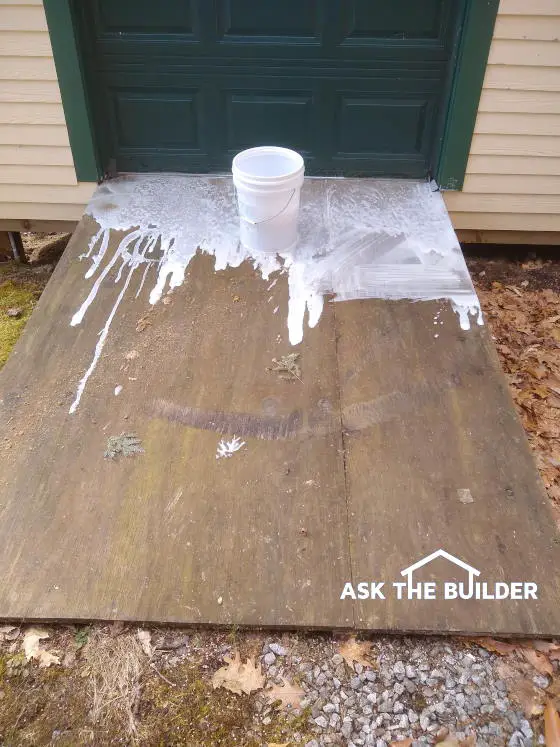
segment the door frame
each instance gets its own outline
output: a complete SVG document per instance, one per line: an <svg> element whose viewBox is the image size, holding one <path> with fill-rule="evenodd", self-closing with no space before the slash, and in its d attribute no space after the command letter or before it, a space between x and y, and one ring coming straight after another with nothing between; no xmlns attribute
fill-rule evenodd
<svg viewBox="0 0 560 747"><path fill-rule="evenodd" d="M464 180L496 17L500 0L466 0L463 10L452 60L453 70L447 88L447 102L443 109L443 120L439 135L434 146L434 162L433 177L442 189L461 190ZM89 103L84 70L73 7L74 0L43 0L75 169L78 181L98 181L104 178L91 107Z"/></svg>

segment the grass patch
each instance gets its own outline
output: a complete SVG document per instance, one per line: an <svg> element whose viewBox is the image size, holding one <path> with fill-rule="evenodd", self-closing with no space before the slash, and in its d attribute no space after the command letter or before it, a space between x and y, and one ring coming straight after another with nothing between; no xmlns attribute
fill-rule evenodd
<svg viewBox="0 0 560 747"><path fill-rule="evenodd" d="M40 285L32 281L23 282L11 280L2 281L2 274L0 274L0 369L4 365L24 328L31 314L42 289ZM21 309L21 315L16 318L8 316L7 311L12 308Z"/></svg>

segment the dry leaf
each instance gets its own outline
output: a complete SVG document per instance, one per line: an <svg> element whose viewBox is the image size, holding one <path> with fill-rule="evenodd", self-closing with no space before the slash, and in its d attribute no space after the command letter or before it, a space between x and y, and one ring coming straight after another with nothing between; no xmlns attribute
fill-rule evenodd
<svg viewBox="0 0 560 747"><path fill-rule="evenodd" d="M390 743L389 747L411 747L412 743L413 743L413 739L409 738L404 738L406 739L390 742Z"/></svg>
<svg viewBox="0 0 560 747"><path fill-rule="evenodd" d="M536 687L532 681L520 678L510 684L508 690L509 695L523 710L527 718L539 715L543 713L545 696L542 690Z"/></svg>
<svg viewBox="0 0 560 747"><path fill-rule="evenodd" d="M522 652L527 661L541 674L552 676L553 672L553 668L551 663L547 656L539 651L533 649L523 648Z"/></svg>
<svg viewBox="0 0 560 747"><path fill-rule="evenodd" d="M375 664L366 657L371 656L372 643L368 641L357 641L355 637L352 637L348 639L339 647L338 652L350 667L352 667L354 662L358 663L366 667L372 668Z"/></svg>
<svg viewBox="0 0 560 747"><path fill-rule="evenodd" d="M270 701L281 700L283 708L290 706L295 709L301 707L301 699L304 697L305 693L303 689L297 685L289 682L289 681L282 677L282 685L274 685L266 690L265 693Z"/></svg>
<svg viewBox="0 0 560 747"><path fill-rule="evenodd" d="M440 741L436 743L438 747L476 747L476 736L472 734L464 739L457 739L457 737L452 734L450 734Z"/></svg>
<svg viewBox="0 0 560 747"><path fill-rule="evenodd" d="M476 735L471 735L462 740L458 740L457 737L450 733L444 740L435 743L440 747L476 747Z"/></svg>
<svg viewBox="0 0 560 747"><path fill-rule="evenodd" d="M5 625L7 626L0 626L0 641L5 640L5 639L9 640L13 639L13 633L18 629L14 626Z"/></svg>
<svg viewBox="0 0 560 747"><path fill-rule="evenodd" d="M138 629L137 633L137 637L140 643L142 649L145 654L148 658L151 658L153 653L151 642L151 633L146 630Z"/></svg>
<svg viewBox="0 0 560 747"><path fill-rule="evenodd" d="M23 644L22 644L27 661L31 660L39 649L41 639L42 640L47 639L51 636L48 632L39 630L35 628L29 628L26 632L24 636Z"/></svg>
<svg viewBox="0 0 560 747"><path fill-rule="evenodd" d="M554 652L560 652L560 644L554 641L533 640L532 645L534 649L548 655Z"/></svg>
<svg viewBox="0 0 560 747"><path fill-rule="evenodd" d="M212 679L212 684L214 689L222 687L237 694L249 693L263 688L265 680L264 674L262 676L260 665L255 665L253 658L248 658L246 663L242 665L239 653L235 652L234 657L223 657L227 665L217 670Z"/></svg>
<svg viewBox="0 0 560 747"><path fill-rule="evenodd" d="M507 642L497 640L490 637L476 637L474 638L470 638L471 641L491 652L501 655L505 655L518 650L518 646Z"/></svg>
<svg viewBox="0 0 560 747"><path fill-rule="evenodd" d="M550 702L548 702L544 711L544 721L545 741L546 747L560 747L560 717L556 708Z"/></svg>
<svg viewBox="0 0 560 747"><path fill-rule="evenodd" d="M49 667L52 664L60 664L60 658L46 651L40 647L40 641L49 638L49 633L35 628L31 628L25 633L22 645L25 655L27 661L34 659L38 661L41 668Z"/></svg>
<svg viewBox="0 0 560 747"><path fill-rule="evenodd" d="M39 668L46 668L52 665L60 665L60 657L44 650L40 649L36 658L39 662Z"/></svg>

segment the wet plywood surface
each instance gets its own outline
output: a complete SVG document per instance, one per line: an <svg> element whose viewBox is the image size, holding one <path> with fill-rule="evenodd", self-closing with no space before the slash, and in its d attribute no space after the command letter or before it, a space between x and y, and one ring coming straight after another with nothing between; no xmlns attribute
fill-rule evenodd
<svg viewBox="0 0 560 747"><path fill-rule="evenodd" d="M301 378L285 378L270 369L273 359L292 352L286 329L287 282L284 275L272 286L248 265L215 274L211 257L199 255L190 265L184 284L152 308L147 301L149 283L138 293L141 275L134 277L76 413L67 412L121 287L108 275L85 324L71 328L68 323L91 286L78 259L94 228L87 219L76 233L10 361L0 375L0 422L2 473L0 477L0 618L55 619L106 619L234 625L545 634L560 628L560 591L551 570L560 559L548 507L484 327L463 332L447 303L366 300L326 304L318 326L306 331L300 352ZM441 547L480 570L483 581L533 581L539 584L539 599L520 602L461 600L341 600L346 582L401 580L400 570ZM104 457L108 436L134 432L142 441L144 454L113 460ZM420 571L417 579L456 577L447 560L440 559ZM222 434L239 437L246 445L229 458L215 458ZM457 490L469 490L474 502L461 503Z"/></svg>

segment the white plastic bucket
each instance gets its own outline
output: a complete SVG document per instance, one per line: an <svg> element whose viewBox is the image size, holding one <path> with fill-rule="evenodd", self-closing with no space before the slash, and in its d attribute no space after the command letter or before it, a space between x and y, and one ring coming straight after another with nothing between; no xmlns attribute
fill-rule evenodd
<svg viewBox="0 0 560 747"><path fill-rule="evenodd" d="M233 180L237 193L240 222L240 236L242 244L250 250L267 253L285 253L293 249L297 241L297 224L300 200L300 192L304 177L304 161L299 153L285 148L273 146L263 146L245 150L236 155L232 164Z"/></svg>

